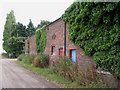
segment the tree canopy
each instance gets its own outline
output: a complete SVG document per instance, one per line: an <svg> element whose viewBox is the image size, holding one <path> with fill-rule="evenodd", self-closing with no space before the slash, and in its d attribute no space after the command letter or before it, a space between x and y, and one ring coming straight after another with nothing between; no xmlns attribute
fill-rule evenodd
<svg viewBox="0 0 120 90"><path fill-rule="evenodd" d="M108 69L112 74L118 78L120 78L120 2L80 2L74 2L65 12L62 16L63 21L68 23L69 24L68 29L70 33L68 37L74 44L79 46L80 47L84 50L86 55L91 56L93 56L95 63L99 65L99 67Z"/></svg>
<svg viewBox="0 0 120 90"><path fill-rule="evenodd" d="M9 38L13 36L13 33L15 29L15 26L16 22L13 10L8 14L7 13L6 22L4 26L3 39L4 43L3 41L3 49L8 53L11 51L7 48L9 48L8 43Z"/></svg>
<svg viewBox="0 0 120 90"><path fill-rule="evenodd" d="M19 23L16 23L14 14L13 10L8 14L7 14L5 26L4 25L3 39L4 43L3 41L3 48L7 53L8 54L12 56L10 57L16 57L20 55L20 54L24 52L25 37L27 37L26 28L24 25L18 22Z"/></svg>
<svg viewBox="0 0 120 90"><path fill-rule="evenodd" d="M31 18L28 25L27 24L27 29L26 30L27 36L31 36L31 35L35 34L35 29L33 24L31 20Z"/></svg>
<svg viewBox="0 0 120 90"><path fill-rule="evenodd" d="M40 25L39 23L36 29L41 28L45 25L47 25L51 22L46 20L41 20Z"/></svg>

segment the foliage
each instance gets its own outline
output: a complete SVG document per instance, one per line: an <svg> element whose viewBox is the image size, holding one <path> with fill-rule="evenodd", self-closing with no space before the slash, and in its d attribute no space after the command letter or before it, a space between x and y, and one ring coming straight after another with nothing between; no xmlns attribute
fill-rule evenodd
<svg viewBox="0 0 120 90"><path fill-rule="evenodd" d="M76 73L75 70L74 66L73 65L72 60L66 57L60 57L60 62L59 60L56 64L54 61L53 66L54 71L53 69L54 72L59 74L60 75L64 76L65 77L69 77L73 82L75 78L74 72L75 73Z"/></svg>
<svg viewBox="0 0 120 90"><path fill-rule="evenodd" d="M27 40L27 51L28 55L30 51L30 42L31 41Z"/></svg>
<svg viewBox="0 0 120 90"><path fill-rule="evenodd" d="M24 45L24 37L16 37L12 36L14 37L9 38L7 42L8 42L8 46L9 48L8 49L11 56L12 57L16 57L20 55L22 52L23 54L24 48L23 49Z"/></svg>
<svg viewBox="0 0 120 90"><path fill-rule="evenodd" d="M39 67L44 68L49 66L49 62L48 55L44 54L38 54L36 58L33 60L33 64L37 67Z"/></svg>
<svg viewBox="0 0 120 90"><path fill-rule="evenodd" d="M20 57L16 58L20 61L22 61L25 56L25 54L22 54L18 56Z"/></svg>
<svg viewBox="0 0 120 90"><path fill-rule="evenodd" d="M27 37L32 35L35 34L35 29L33 24L30 18L29 25L28 23L26 31L27 33Z"/></svg>
<svg viewBox="0 0 120 90"><path fill-rule="evenodd" d="M16 29L13 33L14 36L17 37L27 37L26 26L25 27L22 23L18 22L16 25Z"/></svg>
<svg viewBox="0 0 120 90"><path fill-rule="evenodd" d="M115 76L119 79L120 79L120 68L119 70L120 64L120 2L98 2L74 2L65 12L62 16L62 19L69 24L68 28L69 32L70 33L68 37L72 42L80 47L84 50L86 55L91 56L95 57L94 58L95 63L99 65L101 68L105 68L107 69Z"/></svg>
<svg viewBox="0 0 120 90"><path fill-rule="evenodd" d="M41 28L44 26L49 24L50 22L46 20L41 20L40 25L39 23L36 29Z"/></svg>
<svg viewBox="0 0 120 90"><path fill-rule="evenodd" d="M44 25L43 27L36 30L36 49L37 53L43 53L46 45L46 29Z"/></svg>
<svg viewBox="0 0 120 90"><path fill-rule="evenodd" d="M2 58L8 58L10 56L6 53L3 53L1 54Z"/></svg>
<svg viewBox="0 0 120 90"><path fill-rule="evenodd" d="M79 65L77 77L78 76L77 78L76 76L76 80L79 80L76 82L80 85L81 85L85 86L90 84L94 82L94 83L98 83L99 80L96 79L100 79L98 77L94 63L90 61L88 61L83 63L85 63L85 67L81 62Z"/></svg>
<svg viewBox="0 0 120 90"><path fill-rule="evenodd" d="M4 25L3 39L4 43L3 41L3 48L7 53L7 54L11 56L9 57L16 57L20 55L22 53L24 53L24 48L25 38L27 35L26 31L26 27L22 24L18 22L16 25L14 13L12 10L9 14L7 14L5 26Z"/></svg>
<svg viewBox="0 0 120 90"><path fill-rule="evenodd" d="M87 86L93 82L97 81L96 80L96 76L97 76L95 69L96 68L92 65L94 64L89 63L85 66L87 67L85 69L83 65L79 65L82 67L78 68L77 68L73 65L72 60L66 57L61 57L59 61L56 63L54 64L53 62L53 66L51 68L51 72L55 73L61 76L64 76L64 78L68 78L69 79L73 82L75 82L76 81L78 85Z"/></svg>
<svg viewBox="0 0 120 90"><path fill-rule="evenodd" d="M61 86L67 88L65 87L70 88L110 88L108 87L100 81L97 83L92 83L88 86L82 86L76 83L78 82L74 81L76 82L70 82L72 81L68 79L63 77L64 76L57 75L59 74L53 73L51 72L51 68L42 68L34 67L31 63L31 65L23 63L22 61L18 61L18 60L14 62L22 66L23 66L28 69L38 74L39 75L41 75L45 77L49 80L53 81L61 85Z"/></svg>
<svg viewBox="0 0 120 90"><path fill-rule="evenodd" d="M6 22L4 26L3 39L4 43L3 41L3 48L9 55L10 51L8 44L8 41L11 36L12 38L12 33L15 29L15 19L14 12L12 10L8 15L7 13Z"/></svg>
<svg viewBox="0 0 120 90"><path fill-rule="evenodd" d="M18 60L23 62L24 63L28 64L32 64L33 59L34 61L35 55L23 54L21 54L18 58Z"/></svg>

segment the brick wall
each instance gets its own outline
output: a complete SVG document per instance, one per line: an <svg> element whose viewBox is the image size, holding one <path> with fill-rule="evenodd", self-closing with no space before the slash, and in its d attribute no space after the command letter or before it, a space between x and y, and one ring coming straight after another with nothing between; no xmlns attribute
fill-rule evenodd
<svg viewBox="0 0 120 90"><path fill-rule="evenodd" d="M47 31L47 38L46 47L44 53L48 55L49 55L50 65L51 65L53 61L55 61L59 60L59 48L63 48L64 51L64 25L65 27L64 22L60 19L58 19L58 20L51 24L46 27ZM70 50L72 49L76 49L76 65L77 63L79 67L81 63L84 67L86 63L90 61L90 62L93 61L92 58L84 55L84 51L80 48L76 46L67 38L69 34L68 29L69 28L66 28L66 54L69 58L70 56ZM52 46L55 46L55 55L51 55ZM54 39L52 39L52 35L53 36L56 35L56 38ZM68 23L66 26L66 27L68 27Z"/></svg>
<svg viewBox="0 0 120 90"><path fill-rule="evenodd" d="M48 55L49 55L50 65L51 65L53 61L59 60L59 48L63 48L64 42L64 34L63 36L64 32L64 25L63 27L64 23L64 22L60 20L62 19L57 20L59 21L53 23L47 27L46 26L47 34L46 47L44 53ZM55 46L55 55L51 55L52 46ZM54 39L51 37L56 36Z"/></svg>
<svg viewBox="0 0 120 90"><path fill-rule="evenodd" d="M36 47L36 45L35 41L36 37L37 36L33 35L29 37L25 40L25 54L27 54L27 42L29 39L29 46L30 50L29 54L32 54L37 55L36 49L35 45Z"/></svg>

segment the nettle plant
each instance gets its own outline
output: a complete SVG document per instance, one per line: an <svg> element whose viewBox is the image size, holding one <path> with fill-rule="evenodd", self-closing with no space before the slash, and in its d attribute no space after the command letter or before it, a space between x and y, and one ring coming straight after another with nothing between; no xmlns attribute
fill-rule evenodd
<svg viewBox="0 0 120 90"><path fill-rule="evenodd" d="M108 69L110 73L114 75L116 78L120 79L120 2L74 2L65 12L62 16L63 21L68 23L69 24L68 28L69 32L70 33L68 37L72 42L80 47L84 50L86 55L91 56L93 56L95 63L100 66L99 67L104 69L104 68Z"/></svg>

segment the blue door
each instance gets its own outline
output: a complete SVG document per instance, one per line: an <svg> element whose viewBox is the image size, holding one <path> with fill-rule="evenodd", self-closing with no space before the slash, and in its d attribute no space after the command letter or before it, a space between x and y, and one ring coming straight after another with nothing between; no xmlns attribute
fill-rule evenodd
<svg viewBox="0 0 120 90"><path fill-rule="evenodd" d="M71 55L72 61L75 67L76 61L76 50L71 50Z"/></svg>

